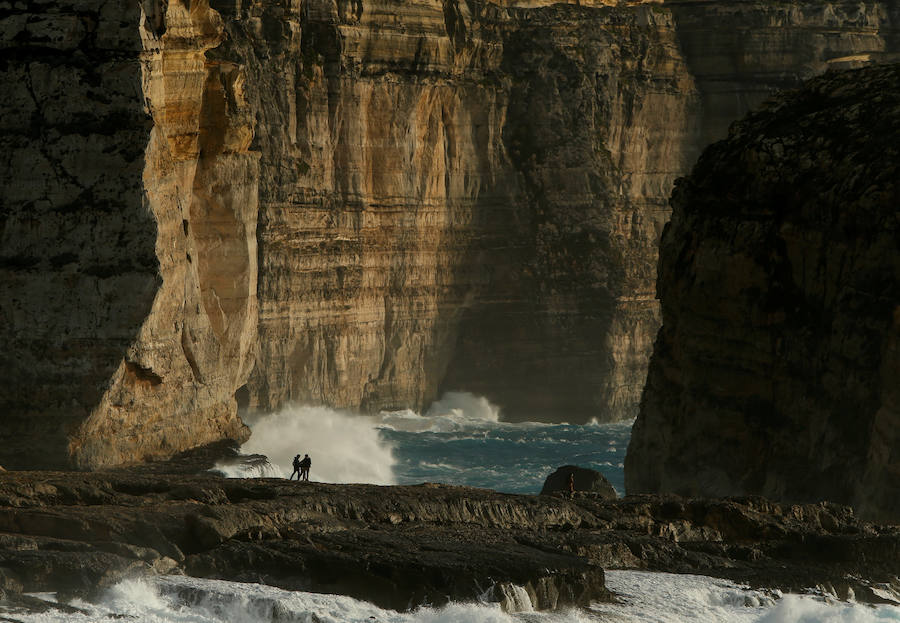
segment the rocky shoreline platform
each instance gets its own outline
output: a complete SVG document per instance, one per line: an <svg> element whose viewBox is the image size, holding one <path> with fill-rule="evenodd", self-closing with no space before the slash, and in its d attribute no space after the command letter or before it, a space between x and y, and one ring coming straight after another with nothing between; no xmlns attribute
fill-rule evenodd
<svg viewBox="0 0 900 623"><path fill-rule="evenodd" d="M510 495L482 489L435 484L392 486L304 483L275 478L227 479L211 474L185 474L159 466L106 472L0 472L0 583L5 604L64 608L69 597L91 598L93 593L125 578L143 574L176 574L273 585L287 589L347 595L400 611L424 604L439 605L449 601L493 600L508 610L516 610L515 586L524 587L535 609L554 609L616 599L604 584L604 569L636 569L710 575L789 592L818 587L839 597L874 602L895 601L900 587L900 527L862 522L849 507L827 504L788 505L755 498L712 500L649 495L610 499L596 493L577 493L573 500L563 495ZM49 606L26 594L57 591L61 605Z"/></svg>

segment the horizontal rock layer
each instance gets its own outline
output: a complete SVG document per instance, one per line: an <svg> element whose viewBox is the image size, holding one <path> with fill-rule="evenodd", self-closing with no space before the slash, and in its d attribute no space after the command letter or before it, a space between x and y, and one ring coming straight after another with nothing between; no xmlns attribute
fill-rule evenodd
<svg viewBox="0 0 900 623"><path fill-rule="evenodd" d="M77 473L0 473L0 582L8 597L18 592L62 591L62 595L90 597L97 590L128 576L182 572L195 576L264 583L294 590L345 594L389 608L408 609L424 603L439 605L450 599L467 601L493 594L500 602L513 585L523 586L537 609L565 608L611 598L604 586L603 566L708 574L791 591L823 585L845 598L851 588L860 600L879 600L872 587L900 574L900 531L861 523L848 508L831 505L786 506L757 499L711 501L643 496L611 501L581 493L571 500L545 496L504 495L485 490L435 485L388 487L289 482L283 479L236 480L157 473Z"/></svg>
<svg viewBox="0 0 900 623"><path fill-rule="evenodd" d="M871 62L897 50L897 9L884 2L731 3L681 2L614 7L470 2L169 2L146 0L136 6L97 5L89 0L50 3L36 0L0 7L2 42L2 124L2 248L0 252L1 464L101 466L163 455L219 438L244 438L238 408L266 411L296 400L362 410L426 406L444 389L486 394L509 419L588 421L634 417L659 316L654 294L656 247L672 182L727 123L772 90L832 66Z"/></svg>
<svg viewBox="0 0 900 623"><path fill-rule="evenodd" d="M900 385L900 221L897 214L900 203L900 64L831 75L812 81L734 126L727 140L708 148L690 176L677 185L673 197L674 214L662 240L659 283L663 320L650 368L647 386L626 457L626 486L629 492L673 492L689 495L759 494L792 501L832 500L855 505L864 516L900 522L900 439Z"/></svg>

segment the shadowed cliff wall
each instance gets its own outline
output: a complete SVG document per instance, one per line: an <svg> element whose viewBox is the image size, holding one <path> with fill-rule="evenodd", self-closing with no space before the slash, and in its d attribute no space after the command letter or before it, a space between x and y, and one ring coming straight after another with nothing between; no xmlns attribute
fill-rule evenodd
<svg viewBox="0 0 900 623"><path fill-rule="evenodd" d="M45 4L21 3L3 8L0 91L0 193L0 401L2 464L11 468L30 463L58 466L68 463L67 437L101 401L107 383L128 358L128 350L150 310L159 283L155 220L145 204L142 176L152 123L144 108L141 81L140 7L75 1L58 3L51 11Z"/></svg>
<svg viewBox="0 0 900 623"><path fill-rule="evenodd" d="M65 464L93 467L166 455L213 439L245 437L237 409L268 410L296 400L364 410L427 406L444 388L475 391L498 403L510 419L620 419L634 416L660 314L654 296L656 249L673 180L685 171L703 144L764 91L798 81L852 52L873 57L892 48L896 21L881 2L815 4L695 2L617 7L475 2L306 2L146 1L137 7L114 8L85 0L66 4L31 2L2 9L4 144L0 322L4 376L0 397L6 444L0 444L0 465ZM720 85L738 95L733 107Z"/></svg>
<svg viewBox="0 0 900 623"><path fill-rule="evenodd" d="M673 37L671 15L646 8L503 10L492 4L366 3L359 14L325 2L295 7L251 7L229 23L230 40L217 53L242 60L261 116L255 144L261 152L260 217L260 355L244 394L248 408L266 410L294 399L360 409L425 408L441 389L464 389L488 395L510 419L586 419L627 417L636 406L657 318L650 258L666 215L665 198L674 176L688 164L680 147L689 135L696 96Z"/></svg>
<svg viewBox="0 0 900 623"><path fill-rule="evenodd" d="M900 168L900 64L826 76L811 82L733 127L728 139L707 149L691 175L677 184L672 202L675 211L662 239L659 284L663 315L641 407L626 458L626 486L629 493L662 492L709 496L757 494L789 501L829 500L854 505L864 516L900 521L900 458L897 453L900 316L900 239L898 216Z"/></svg>
<svg viewBox="0 0 900 623"><path fill-rule="evenodd" d="M203 3L162 5L157 3L102 4L86 1L67 3L19 3L3 10L3 97L2 295L0 299L2 462L6 467L65 466L97 467L168 454L225 437L239 439L247 433L237 416L233 393L246 379L256 338L256 156L245 151L252 133L241 113L239 68L206 60L205 51L222 41L222 21Z"/></svg>

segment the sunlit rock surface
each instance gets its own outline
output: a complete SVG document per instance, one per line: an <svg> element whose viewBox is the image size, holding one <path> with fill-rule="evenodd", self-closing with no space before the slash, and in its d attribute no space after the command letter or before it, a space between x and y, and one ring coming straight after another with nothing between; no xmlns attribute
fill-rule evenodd
<svg viewBox="0 0 900 623"><path fill-rule="evenodd" d="M664 320L650 366L647 387L626 458L626 487L629 492L674 492L686 495L758 494L789 501L831 500L854 505L864 516L900 522L900 393L900 219L900 148L900 64L825 76L815 80L734 126L728 139L706 150L691 175L677 185L673 197L674 214L662 240L659 285Z"/></svg>
<svg viewBox="0 0 900 623"><path fill-rule="evenodd" d="M216 439L245 437L238 409L266 411L294 400L362 410L426 407L442 390L468 390L487 396L509 419L608 420L634 417L659 316L654 288L657 247L673 179L687 171L699 149L768 92L828 68L884 60L897 48L896 9L885 2L632 4L516 2L186 2L146 0L137 6L84 0L54 3L34 1L0 6L2 131L0 288L1 464L13 467L45 465L93 467L164 455Z"/></svg>

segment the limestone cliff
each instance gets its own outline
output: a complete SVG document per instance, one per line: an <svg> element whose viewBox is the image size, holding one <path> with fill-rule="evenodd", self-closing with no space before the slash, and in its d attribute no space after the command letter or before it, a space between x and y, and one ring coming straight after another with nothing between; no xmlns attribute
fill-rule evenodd
<svg viewBox="0 0 900 623"><path fill-rule="evenodd" d="M90 467L166 454L226 437L241 438L245 430L236 413L233 395L249 374L256 337L256 206L257 156L246 151L252 133L243 106L239 67L206 59L205 52L223 40L222 20L203 3L160 5L81 2L19 4L4 10L3 147L2 295L0 301L2 352L3 465L76 465Z"/></svg>
<svg viewBox="0 0 900 623"><path fill-rule="evenodd" d="M252 118L244 100L242 71L236 65L207 58L206 51L220 44L225 35L221 18L203 2L158 4L145 2L139 23L142 47L140 65L144 103L153 124L144 153L143 208L153 216L158 283L150 309L91 415L70 433L69 452L80 467L120 463L176 451L221 439L247 436L236 414L234 392L246 380L253 363L257 318L257 257L256 238L258 155L247 150L252 138Z"/></svg>
<svg viewBox="0 0 900 623"><path fill-rule="evenodd" d="M767 93L825 70L831 64L881 59L895 44L897 18L881 3L778 4L742 3L740 7L696 2L601 9L563 6L518 11L480 3L352 4L313 3L277 8L256 4L229 12L230 41L222 54L243 59L265 118L258 136L263 179L260 195L260 357L242 398L249 408L266 410L294 399L362 409L425 407L441 390L464 389L489 396L509 419L616 419L634 416L659 315L654 291L656 249L672 184L708 142ZM715 24L719 45L705 45ZM276 49L261 40L283 42Z"/></svg>
<svg viewBox="0 0 900 623"><path fill-rule="evenodd" d="M898 345L900 341L900 149L900 64L826 76L781 99L733 128L727 140L707 149L691 175L676 186L672 202L674 213L662 240L659 274L663 321L651 364L645 394L626 459L626 487L630 493L658 491L708 495L755 494L795 501L828 499L856 505L865 516L900 521L900 458L897 453L900 410Z"/></svg>
<svg viewBox="0 0 900 623"><path fill-rule="evenodd" d="M365 410L425 406L444 389L470 390L488 396L509 419L620 419L634 416L659 315L654 293L656 250L673 181L726 122L765 93L837 64L880 59L897 47L897 11L886 2L728 3L682 1L667 5L550 4L545 2L257 0L151 0L121 7L84 0L58 2L1 3L3 126L0 331L2 366L0 464L95 466L162 455L219 438L243 438L238 409L268 410L295 400Z"/></svg>
<svg viewBox="0 0 900 623"><path fill-rule="evenodd" d="M370 410L426 406L441 389L464 389L487 395L508 417L538 419L613 417L630 412L641 389L650 337L657 327L650 258L665 216L664 200L676 171L685 167L680 150L696 96L673 37L672 16L647 9L600 10L554 7L539 11L504 11L493 5L424 3L367 5L361 13L320 2L295 10L253 6L228 19L231 38L219 53L245 61L249 91L259 98L260 202L260 354L244 396L249 408L270 409L293 399ZM261 39L285 42L274 50ZM671 123L657 125L655 115L664 115Z"/></svg>

